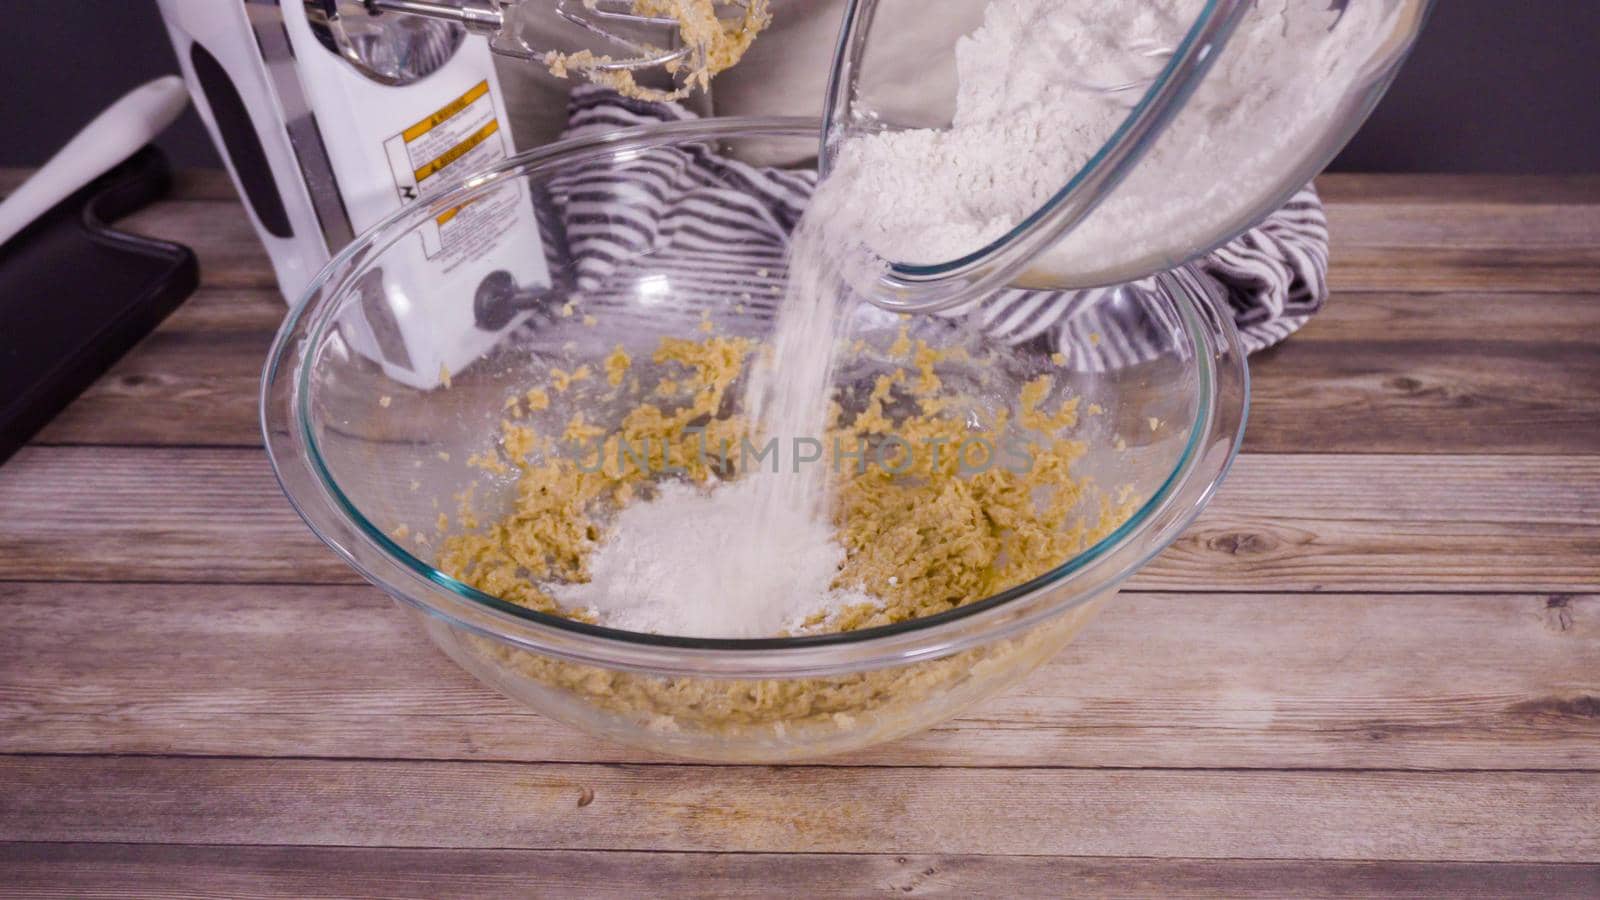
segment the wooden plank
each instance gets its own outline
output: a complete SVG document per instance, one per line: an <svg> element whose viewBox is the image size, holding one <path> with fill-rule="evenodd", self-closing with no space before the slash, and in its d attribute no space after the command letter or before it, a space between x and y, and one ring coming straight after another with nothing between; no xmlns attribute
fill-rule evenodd
<svg viewBox="0 0 1600 900"><path fill-rule="evenodd" d="M1246 450L1259 452L1426 453L1479 452L1501 454L1600 453L1600 345L1548 344L1539 349L1491 341L1387 343L1379 347L1362 347L1331 341L1292 341L1252 362L1252 417L1246 433Z"/></svg>
<svg viewBox="0 0 1600 900"><path fill-rule="evenodd" d="M1335 291L1459 291L1536 292L1592 290L1600 274L1600 179L1591 175L1556 178L1430 175L1327 175L1317 181L1327 203L1332 238L1330 283Z"/></svg>
<svg viewBox="0 0 1600 900"><path fill-rule="evenodd" d="M239 195L228 173L224 169L201 168L186 168L175 171L173 198L195 201L212 201L239 202ZM1562 196L1569 196L1576 192L1583 190L1581 178L1552 181L1552 189L1560 192Z"/></svg>
<svg viewBox="0 0 1600 900"><path fill-rule="evenodd" d="M1430 173L1325 173L1316 179L1317 188L1328 203L1344 203L1360 201L1409 202L1522 203L1555 203L1600 205L1600 174L1526 175ZM236 201L237 195L226 172L222 169L192 168L176 171L173 200ZM0 195L10 191L34 170L26 167L0 167Z"/></svg>
<svg viewBox="0 0 1600 900"><path fill-rule="evenodd" d="M1284 896L1504 898L1508 896L1591 897L1600 892L1600 867L1586 865L1272 860L1184 860L915 854L750 854L196 846L13 843L0 845L0 862L14 896L46 898L185 898L215 895L240 897L465 898L580 893L587 898L635 898L640 896L765 897L784 891L822 899L876 896L1155 896L1205 898L1276 898Z"/></svg>
<svg viewBox="0 0 1600 900"><path fill-rule="evenodd" d="M1399 202L1387 199L1332 203L1327 206L1334 253L1341 248L1395 248L1409 246L1436 249L1473 249L1491 253L1527 251L1577 251L1591 247L1600 231L1600 203L1575 204L1556 202L1485 202L1435 201L1421 198Z"/></svg>
<svg viewBox="0 0 1600 900"><path fill-rule="evenodd" d="M1468 290L1530 292L1590 290L1600 277L1600 195L1594 176L1507 178L1468 176L1371 176L1329 175L1318 181L1328 201L1334 238L1331 282L1336 290ZM271 270L224 176L214 172L182 175L174 199L128 219L128 228L190 244L199 253L208 286L271 288L274 283ZM0 193L15 185L22 172L0 173Z"/></svg>
<svg viewBox="0 0 1600 900"><path fill-rule="evenodd" d="M1387 229L1375 229L1372 233L1352 238L1345 232L1336 231L1332 242L1329 284L1335 294L1360 291L1457 292L1467 291L1523 293L1538 292L1561 293L1587 291L1600 281L1600 245L1565 248L1535 248L1510 250L1479 246L1466 247L1438 246L1411 241ZM1371 243L1351 243L1360 239Z"/></svg>
<svg viewBox="0 0 1600 900"><path fill-rule="evenodd" d="M536 849L762 852L1017 854L1255 859L1270 858L1557 862L1600 862L1600 773L1522 773L1266 772L1036 769L662 766L103 757L0 757L0 840Z"/></svg>
<svg viewBox="0 0 1600 900"><path fill-rule="evenodd" d="M270 338L275 335L289 308L274 289L213 288L202 286L164 321L158 329L186 334L220 334L232 337L253 336Z"/></svg>
<svg viewBox="0 0 1600 900"><path fill-rule="evenodd" d="M0 580L36 578L101 581L258 581L331 583L359 581L352 571L315 539L281 494L263 451L258 449L24 448L0 469L0 513L7 524L0 531Z"/></svg>
<svg viewBox="0 0 1600 900"><path fill-rule="evenodd" d="M1593 346L1600 342L1600 292L1593 290L1569 294L1459 293L1438 294L1388 293L1336 293L1322 310L1283 347L1312 342L1339 343L1354 351L1398 343L1408 345L1435 341L1445 345L1476 341L1526 348L1533 355L1546 347ZM1256 355L1253 364L1264 358Z"/></svg>
<svg viewBox="0 0 1600 900"><path fill-rule="evenodd" d="M1600 174L1545 175L1422 173L1326 173L1316 178L1316 185L1326 203L1338 205L1360 202L1415 203L1529 203L1587 205L1600 205Z"/></svg>
<svg viewBox="0 0 1600 900"><path fill-rule="evenodd" d="M1246 448L1255 452L1444 453L1584 453L1600 451L1600 295L1452 295L1344 294L1287 344L1252 358L1253 398ZM202 290L56 419L37 439L46 444L216 445L260 446L255 399L261 365L285 309L276 292L257 290Z"/></svg>
<svg viewBox="0 0 1600 900"><path fill-rule="evenodd" d="M1322 180L1331 234L1330 284L1334 290L1551 292L1592 290L1600 271L1600 192L1593 177L1564 180L1528 179L1486 179L1479 183L1457 178L1403 177Z"/></svg>
<svg viewBox="0 0 1600 900"><path fill-rule="evenodd" d="M1261 452L1416 453L1600 453L1600 295L1444 295L1342 294L1290 341L1251 358L1252 398L1245 450Z"/></svg>
<svg viewBox="0 0 1600 900"><path fill-rule="evenodd" d="M1600 295L1401 295L1397 293L1340 293L1290 341L1251 358L1250 428L1245 431L1245 452L1396 453L1600 453Z"/></svg>
<svg viewBox="0 0 1600 900"><path fill-rule="evenodd" d="M1315 455L1243 455L1212 506L1174 545L1130 582L1131 588L1172 590L1583 592L1600 585L1600 457ZM0 580L352 583L355 575L315 541L281 496L260 450L83 447L26 447L0 470Z"/></svg>
<svg viewBox="0 0 1600 900"><path fill-rule="evenodd" d="M1600 459L1593 457L1407 456L1303 455L1241 455L1232 475L1202 517L1129 585L1143 589L1374 590L1494 590L1541 591L1584 590L1600 581Z"/></svg>
<svg viewBox="0 0 1600 900"><path fill-rule="evenodd" d="M1600 770L1600 596L1191 595L1126 593L1116 599L1074 644L1016 687L935 730L827 763L861 765ZM537 715L478 684L429 646L413 622L376 590L354 587L174 586L0 584L0 606L9 625L0 635L0 753L115 753L653 763L662 757L609 744Z"/></svg>
<svg viewBox="0 0 1600 900"><path fill-rule="evenodd" d="M1262 452L1456 452L1476 450L1509 453L1600 451L1600 297L1553 295L1547 313L1529 297L1461 296L1351 295L1340 300L1290 342L1253 360L1255 380L1247 450ZM283 310L273 293L207 291L194 298L40 434L40 443L260 445L254 402L259 366ZM1463 334L1475 330L1496 340L1476 341Z"/></svg>

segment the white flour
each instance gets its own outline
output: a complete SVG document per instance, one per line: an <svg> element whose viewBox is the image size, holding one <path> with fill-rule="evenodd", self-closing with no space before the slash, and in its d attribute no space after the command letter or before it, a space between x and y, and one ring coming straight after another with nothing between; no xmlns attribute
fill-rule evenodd
<svg viewBox="0 0 1600 900"><path fill-rule="evenodd" d="M1204 4L1199 0L995 0L986 7L982 26L957 44L958 97L952 127L861 135L843 142L833 179L848 181L877 205L862 237L878 252L898 262L929 263L954 259L999 238L1063 187L1123 121L1138 93L1095 90L1154 78L1165 59L1140 55L1141 48L1175 48ZM1351 0L1341 15L1328 0L1258 0L1192 100L1120 189L1071 236L1036 260L1033 273L1063 275L1074 284L1126 279L1153 261L1170 266L1193 255L1230 223L1258 217L1256 207L1323 133L1352 82L1393 25L1397 4L1375 0Z"/></svg>
<svg viewBox="0 0 1600 900"><path fill-rule="evenodd" d="M772 440L776 446L760 464L752 456L741 480L706 490L679 483L665 484L657 498L624 508L590 561L591 583L555 587L556 597L567 605L597 610L604 625L632 630L704 637L754 638L792 631L812 615L877 601L857 590L832 588L846 551L836 542L826 499L831 462L826 436L838 347L844 336L843 316L851 302L843 286L846 273L861 278L876 263L855 238L867 209L834 186L819 187L792 241L786 290L773 336L771 364L756 363L742 405L754 427L753 450Z"/></svg>
<svg viewBox="0 0 1600 900"><path fill-rule="evenodd" d="M785 519L782 532L750 528L750 511L759 507L759 478L719 485L709 492L684 483L665 483L655 499L625 507L590 562L591 582L554 586L556 598L570 607L600 611L607 626L645 632L705 637L759 638L795 629L810 615L871 601L859 592L835 590L830 585L845 555L826 519Z"/></svg>
<svg viewBox="0 0 1600 900"><path fill-rule="evenodd" d="M797 467L791 464L796 439L824 440L839 349L845 338L845 316L856 303L846 286L875 276L878 263L859 238L874 214L874 206L838 182L820 184L791 239L786 285L772 337L770 361L755 368L744 396L744 408L760 434L778 440L781 459L778 473L766 473L761 489L761 522L787 510L811 519L825 515L826 460Z"/></svg>

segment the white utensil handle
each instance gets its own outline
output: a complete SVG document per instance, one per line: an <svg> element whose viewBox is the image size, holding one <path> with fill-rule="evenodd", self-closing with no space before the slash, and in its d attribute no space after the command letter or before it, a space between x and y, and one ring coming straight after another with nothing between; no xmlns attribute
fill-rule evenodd
<svg viewBox="0 0 1600 900"><path fill-rule="evenodd" d="M37 172L0 203L0 246L54 206L94 179L126 159L168 127L187 106L188 94L179 76L164 76L138 87L114 103L81 130Z"/></svg>

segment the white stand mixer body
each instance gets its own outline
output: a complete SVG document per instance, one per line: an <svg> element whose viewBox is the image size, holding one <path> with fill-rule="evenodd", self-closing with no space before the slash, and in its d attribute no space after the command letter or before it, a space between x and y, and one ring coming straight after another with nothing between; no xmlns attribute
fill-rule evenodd
<svg viewBox="0 0 1600 900"><path fill-rule="evenodd" d="M242 196L287 301L295 304L318 271L355 236L420 197L514 153L506 106L485 38L456 33L435 43L425 69L400 77L345 56L309 18L304 0L158 0L193 99ZM381 363L390 376L418 388L432 388L486 352L506 330L519 324L526 313L487 326L474 320L473 293L491 272L506 271L523 290L547 286L551 280L544 254L527 251L541 246L533 206L524 184L513 184L470 205L441 212L413 243L384 253L383 267L411 269L387 279L376 268L364 289L360 315L346 315L340 327L355 350ZM431 285L428 296L397 296L384 282Z"/></svg>

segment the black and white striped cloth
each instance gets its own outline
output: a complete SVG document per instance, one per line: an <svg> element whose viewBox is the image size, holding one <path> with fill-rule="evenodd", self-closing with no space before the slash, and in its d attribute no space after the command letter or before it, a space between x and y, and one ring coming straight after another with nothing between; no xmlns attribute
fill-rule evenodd
<svg viewBox="0 0 1600 900"><path fill-rule="evenodd" d="M771 316L781 296L788 236L804 209L817 179L815 171L760 167L722 155L705 145L677 145L647 150L624 162L609 161L578 168L551 180L549 197L564 235L553 244L586 302L650 316L659 327L663 316L696 323L707 310L740 308L744 315ZM1273 346L1303 325L1323 304L1327 293L1328 230L1320 199L1309 184L1263 223L1197 263L1201 273L1225 294L1249 352ZM1164 336L1152 335L1149 308L1141 310L1136 328L1127 321L1128 296L1145 288L1139 284L1082 291L1005 290L949 315L976 317L987 336L1014 344L1042 342L1048 351L1072 352L1086 369L1113 369L1148 357ZM603 88L585 85L572 93L565 137L696 117L678 105L631 100ZM635 301L644 273L669 279L673 302L642 310ZM1177 331L1176 321L1155 328Z"/></svg>

